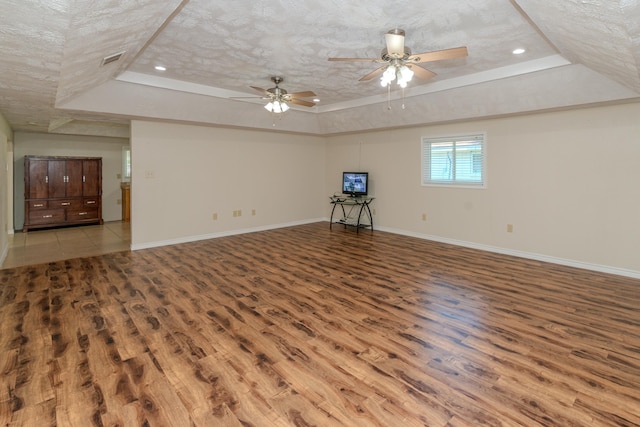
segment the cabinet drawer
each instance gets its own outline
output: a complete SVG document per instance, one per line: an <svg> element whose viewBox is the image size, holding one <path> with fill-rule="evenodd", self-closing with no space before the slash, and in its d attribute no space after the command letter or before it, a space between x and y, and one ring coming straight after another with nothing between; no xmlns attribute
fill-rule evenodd
<svg viewBox="0 0 640 427"><path fill-rule="evenodd" d="M48 201L44 200L31 200L27 202L30 210L37 210L48 209Z"/></svg>
<svg viewBox="0 0 640 427"><path fill-rule="evenodd" d="M57 223L65 221L65 211L62 209L50 209L48 210L38 210L29 212L29 221L30 225L42 224Z"/></svg>
<svg viewBox="0 0 640 427"><path fill-rule="evenodd" d="M81 209L82 207L80 199L59 199L57 200L50 200L49 203L50 208L56 208L77 209Z"/></svg>
<svg viewBox="0 0 640 427"><path fill-rule="evenodd" d="M83 199L83 207L88 208L97 208L98 206L98 199L96 198L87 198Z"/></svg>
<svg viewBox="0 0 640 427"><path fill-rule="evenodd" d="M86 209L72 210L67 210L67 221L89 220L93 220L98 219L98 209L90 208L84 208Z"/></svg>

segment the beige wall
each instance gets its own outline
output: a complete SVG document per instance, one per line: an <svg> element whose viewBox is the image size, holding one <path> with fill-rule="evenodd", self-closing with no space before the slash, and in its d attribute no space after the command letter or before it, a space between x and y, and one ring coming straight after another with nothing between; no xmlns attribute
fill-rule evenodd
<svg viewBox="0 0 640 427"><path fill-rule="evenodd" d="M640 104L623 105L531 115L352 135L328 138L327 188L338 192L342 170L360 169L369 172L374 196L375 220L378 226L390 231L607 271L640 276L640 257L637 252L640 235ZM480 131L487 132L488 188L477 189L424 187L420 185L420 142L422 137L461 134ZM507 224L513 224L513 233L507 233ZM424 212L428 220L421 220Z"/></svg>
<svg viewBox="0 0 640 427"><path fill-rule="evenodd" d="M61 156L77 156L102 157L103 191L103 220L108 221L120 220L122 216L122 206L117 202L121 198L120 179L116 176L122 172L122 146L129 145L129 139L86 136L76 136L21 132L16 132L14 147L14 175L15 179L14 188L15 213L14 220L16 229L22 229L24 222L24 155Z"/></svg>
<svg viewBox="0 0 640 427"><path fill-rule="evenodd" d="M132 200L132 247L135 249L299 223L321 220L328 197L324 186L325 156L324 138L259 131L249 131L151 122L133 121L131 128L132 170L131 190ZM233 212L240 210L242 215L233 217ZM212 219L215 212L218 220Z"/></svg>
<svg viewBox="0 0 640 427"><path fill-rule="evenodd" d="M559 112L321 138L307 136L136 121L132 125L132 217L134 249L326 219L331 211L327 196L340 190L341 171L349 170L369 171L376 229L603 271L640 277L640 258L636 249L640 238L640 137L640 103ZM420 142L422 137L468 133L486 131L488 188L478 189L424 187L420 185ZM233 217L234 210L242 210L242 217ZM513 232L507 233L507 224L513 224Z"/></svg>

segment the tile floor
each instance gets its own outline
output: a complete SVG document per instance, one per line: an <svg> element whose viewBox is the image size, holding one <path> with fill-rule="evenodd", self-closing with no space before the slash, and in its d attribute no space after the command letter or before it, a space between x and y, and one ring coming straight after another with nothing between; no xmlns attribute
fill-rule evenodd
<svg viewBox="0 0 640 427"><path fill-rule="evenodd" d="M26 233L18 232L9 236L9 247L7 255L1 267L2 269L61 260L79 257L92 256L112 252L130 250L131 235L130 230L130 224L122 221L106 222L102 225L92 225L41 230L34 230Z"/></svg>

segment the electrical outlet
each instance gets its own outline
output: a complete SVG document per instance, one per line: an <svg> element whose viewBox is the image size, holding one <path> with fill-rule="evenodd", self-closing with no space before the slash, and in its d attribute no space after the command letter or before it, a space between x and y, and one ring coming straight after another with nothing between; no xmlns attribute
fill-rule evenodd
<svg viewBox="0 0 640 427"><path fill-rule="evenodd" d="M212 219L215 220L219 219L218 218L218 216L217 212L214 212L212 215Z"/></svg>
<svg viewBox="0 0 640 427"><path fill-rule="evenodd" d="M117 204L120 205L122 204L122 199L117 199Z"/></svg>
<svg viewBox="0 0 640 427"><path fill-rule="evenodd" d="M252 211L251 215L254 216L256 215L256 210L254 209L252 209Z"/></svg>
<svg viewBox="0 0 640 427"><path fill-rule="evenodd" d="M376 210L374 207L372 210L372 215L375 215L376 214Z"/></svg>
<svg viewBox="0 0 640 427"><path fill-rule="evenodd" d="M512 231L513 233L513 224L507 224L507 232L511 233Z"/></svg>
<svg viewBox="0 0 640 427"><path fill-rule="evenodd" d="M426 213L423 213L422 216L422 221L426 221L427 217Z"/></svg>
<svg viewBox="0 0 640 427"><path fill-rule="evenodd" d="M121 174L119 173L118 172L117 177L118 180L121 179Z"/></svg>

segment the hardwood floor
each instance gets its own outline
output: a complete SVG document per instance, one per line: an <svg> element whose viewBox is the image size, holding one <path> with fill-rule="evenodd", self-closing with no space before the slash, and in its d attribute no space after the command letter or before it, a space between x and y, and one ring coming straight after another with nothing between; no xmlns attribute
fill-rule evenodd
<svg viewBox="0 0 640 427"><path fill-rule="evenodd" d="M0 270L0 426L363 426L640 426L640 281L453 246L378 231L358 233L320 223L191 243Z"/></svg>

